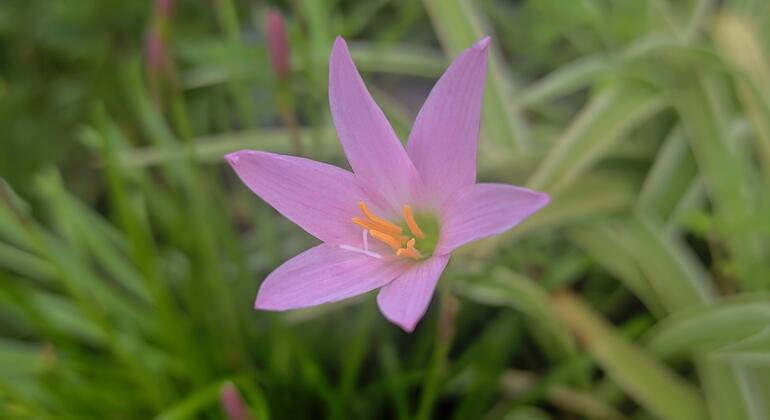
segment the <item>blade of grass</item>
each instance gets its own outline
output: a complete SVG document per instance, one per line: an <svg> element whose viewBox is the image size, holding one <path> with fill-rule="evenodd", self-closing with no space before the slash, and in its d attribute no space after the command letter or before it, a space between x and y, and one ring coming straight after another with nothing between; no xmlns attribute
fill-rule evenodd
<svg viewBox="0 0 770 420"><path fill-rule="evenodd" d="M667 359L718 347L744 339L760 332L770 324L770 298L765 293L755 295L740 295L719 301L713 304L695 308L677 313L657 324L646 336L647 348L660 357Z"/></svg>
<svg viewBox="0 0 770 420"><path fill-rule="evenodd" d="M228 43L234 45L241 44L240 27L236 8L233 0L216 0L214 3L214 11L219 25L223 32ZM229 80L227 85L230 95L234 99L240 122L249 128L255 124L257 114L252 100L249 94L250 86L242 81L234 80Z"/></svg>
<svg viewBox="0 0 770 420"><path fill-rule="evenodd" d="M680 310L689 306L712 301L716 294L713 284L708 272L692 254L689 248L685 247L676 237L664 234L659 226L641 217L634 217L628 222L630 236L626 238L630 244L630 251L636 258L641 269L646 275L658 294L667 304L669 311Z"/></svg>
<svg viewBox="0 0 770 420"><path fill-rule="evenodd" d="M176 402L153 418L156 420L182 420L201 417L205 411L218 404L221 390L223 385L228 382L228 379L221 379L202 387L181 400Z"/></svg>
<svg viewBox="0 0 770 420"><path fill-rule="evenodd" d="M615 83L600 90L579 113L549 153L529 180L528 185L535 189L554 192L576 179L594 163L603 157L622 136L661 110L665 106L660 96L649 88L639 85Z"/></svg>
<svg viewBox="0 0 770 420"><path fill-rule="evenodd" d="M722 56L737 70L730 74L737 81L739 97L744 110L750 118L756 134L754 138L758 155L763 164L763 170L766 183L770 186L770 60L766 54L767 48L761 43L761 39L751 21L735 14L723 13L715 21L712 32L717 47Z"/></svg>
<svg viewBox="0 0 770 420"><path fill-rule="evenodd" d="M709 76L692 77L681 72L676 77L678 84L672 98L680 115L702 177L714 206L718 229L729 250L734 266L728 268L735 272L736 280L749 290L763 289L770 281L770 268L766 263L768 248L767 234L770 230L770 222L761 215L766 214L767 201L757 180L747 156L740 153L737 148L726 143L727 133L724 108L726 101L723 86L715 79Z"/></svg>
<svg viewBox="0 0 770 420"><path fill-rule="evenodd" d="M427 77L434 79L440 77L447 65L447 61L443 53L435 49L415 45L403 44L391 45L393 44L381 45L373 43L355 42L350 44L350 51L356 65L361 72L374 72L398 75Z"/></svg>
<svg viewBox="0 0 770 420"><path fill-rule="evenodd" d="M555 296L553 302L560 317L571 328L588 352L614 381L642 406L656 416L668 419L705 419L705 404L695 387L677 375L649 353L618 333L604 320L571 294L564 293Z"/></svg>
<svg viewBox="0 0 770 420"><path fill-rule="evenodd" d="M464 282L457 286L459 293L473 301L487 305L501 305L511 307L525 315L528 321L531 331L536 337L547 354L554 360L559 360L574 355L576 351L576 346L565 327L557 317L550 305L550 300L547 292L530 279L525 276L504 268L498 268L492 272L490 276L476 281Z"/></svg>
<svg viewBox="0 0 770 420"><path fill-rule="evenodd" d="M223 156L230 152L245 149L252 149L258 146L261 149L277 153L290 153L291 145L287 130L280 128L262 128L214 135L196 138L190 152L197 163L224 163ZM128 150L119 157L121 165L128 168L138 166L149 166L161 164L177 157L174 151L165 147L153 146L155 147L137 148ZM319 159L342 156L340 147L333 129L329 127L322 132L323 149L327 153L313 156ZM299 130L303 138L311 134L312 128ZM331 150L336 150L332 154Z"/></svg>
<svg viewBox="0 0 770 420"><path fill-rule="evenodd" d="M114 234L109 226L88 208L64 190L60 175L54 171L42 173L37 179L37 185L44 199L48 204L60 230L64 232L70 232L66 235L68 242L74 247L80 248L82 254L81 259L87 259L90 255L96 261L122 286L133 295L145 302L149 302L149 292L141 276L121 253L125 250L125 242L121 241L117 245L99 231L109 230Z"/></svg>
<svg viewBox="0 0 770 420"><path fill-rule="evenodd" d="M500 377L500 385L504 393L515 399L528 390L522 390L526 383L529 388L542 387L545 399L555 406L563 410L580 415L585 418L611 420L624 420L628 418L623 414L597 397L589 391L578 389L570 385L559 383L544 383L544 379L539 382L536 375L525 371L508 370Z"/></svg>
<svg viewBox="0 0 770 420"><path fill-rule="evenodd" d="M0 242L0 267L13 271L26 277L42 281L49 284L51 279L55 274L55 270L47 261L29 252L7 244Z"/></svg>
<svg viewBox="0 0 770 420"><path fill-rule="evenodd" d="M612 70L607 57L602 55L595 55L580 58L562 66L522 89L521 93L515 100L523 108L541 105L551 100L568 95L587 86Z"/></svg>
<svg viewBox="0 0 770 420"><path fill-rule="evenodd" d="M697 178L697 168L681 127L678 126L671 130L654 161L641 190L637 204L637 211L661 221L669 220L680 202Z"/></svg>
<svg viewBox="0 0 770 420"><path fill-rule="evenodd" d="M597 223L571 227L567 232L569 239L595 260L601 266L625 285L637 298L641 300L647 309L657 317L664 317L667 310L660 296L656 293L633 257L625 248L620 240L620 236L615 233L616 225L605 223Z"/></svg>
<svg viewBox="0 0 770 420"><path fill-rule="evenodd" d="M703 388L711 417L715 419L727 418L738 420L750 420L732 367L723 359L703 355L696 358L697 372Z"/></svg>

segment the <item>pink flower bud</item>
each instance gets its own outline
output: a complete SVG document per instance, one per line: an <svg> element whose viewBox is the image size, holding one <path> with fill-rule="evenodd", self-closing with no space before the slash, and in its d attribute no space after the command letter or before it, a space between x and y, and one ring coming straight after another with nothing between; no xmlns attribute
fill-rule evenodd
<svg viewBox="0 0 770 420"><path fill-rule="evenodd" d="M229 420L250 420L252 419L251 415L238 390L233 384L232 382L227 382L221 387L220 398L220 403L223 410Z"/></svg>
<svg viewBox="0 0 770 420"><path fill-rule="evenodd" d="M160 34L155 30L151 30L147 37L145 46L147 70L152 74L160 73L165 65L167 58L167 53L165 44Z"/></svg>
<svg viewBox="0 0 770 420"><path fill-rule="evenodd" d="M158 17L164 20L168 20L171 16L173 9L173 0L155 0L155 12Z"/></svg>
<svg viewBox="0 0 770 420"><path fill-rule="evenodd" d="M277 10L270 10L266 19L266 24L267 30L266 34L267 38L267 45L272 65L277 77L282 79L288 76L290 68L289 61L290 49L286 30L285 21L282 15Z"/></svg>

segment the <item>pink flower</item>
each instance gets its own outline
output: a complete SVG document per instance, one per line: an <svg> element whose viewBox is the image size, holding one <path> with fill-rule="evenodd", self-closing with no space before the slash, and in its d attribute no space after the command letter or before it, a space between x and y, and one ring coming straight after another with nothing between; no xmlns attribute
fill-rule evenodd
<svg viewBox="0 0 770 420"><path fill-rule="evenodd" d="M384 316L408 332L412 331L427 309L438 280L450 258L451 252L464 244L508 230L547 204L550 200L546 194L504 184L476 183L476 152L487 63L488 38L483 39L460 55L437 82L417 117L405 150L381 110L369 94L351 58L345 40L337 38L330 57L329 94L331 111L340 141L353 172L313 160L258 151L242 151L229 154L225 157L246 185L283 215L323 242L284 263L269 275L262 284L254 308L280 311L307 307L343 299L379 288L377 302Z"/></svg>

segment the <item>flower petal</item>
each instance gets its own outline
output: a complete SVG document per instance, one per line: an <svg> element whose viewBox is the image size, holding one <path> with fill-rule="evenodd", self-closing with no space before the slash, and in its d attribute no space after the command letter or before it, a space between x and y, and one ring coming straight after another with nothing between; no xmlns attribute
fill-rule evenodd
<svg viewBox="0 0 770 420"><path fill-rule="evenodd" d="M342 249L338 246L327 244L321 244L302 253L287 261L271 273L262 283L255 302L256 309L281 311L302 308L340 300L367 292L387 284L406 270L408 266L401 260L381 259Z"/></svg>
<svg viewBox="0 0 770 420"><path fill-rule="evenodd" d="M487 67L487 49L490 38L486 37L460 55L450 66L435 85L417 117L409 138L407 150L421 177L427 191L433 194L431 198L439 204L458 189L474 183L476 178L476 159L481 110Z"/></svg>
<svg viewBox="0 0 770 420"><path fill-rule="evenodd" d="M398 210L404 203L409 201L419 184L419 177L415 168L383 113L371 97L352 60L345 41L338 37L331 52L329 74L329 99L332 116L341 143L348 160L355 174L360 177L371 194L381 194L382 198L394 209Z"/></svg>
<svg viewBox="0 0 770 420"><path fill-rule="evenodd" d="M475 184L458 191L446 201L441 213L441 235L434 254L440 255L448 253L465 244L476 240L503 232L513 227L546 205L551 200L547 194L505 184Z"/></svg>
<svg viewBox="0 0 770 420"><path fill-rule="evenodd" d="M381 311L386 318L408 332L412 332L427 310L437 282L449 260L449 255L444 255L433 257L412 268L382 288L376 298Z"/></svg>
<svg viewBox="0 0 770 420"><path fill-rule="evenodd" d="M358 202L367 199L367 194L358 184L356 177L350 172L334 166L302 158L257 151L242 151L229 154L225 157L241 179L252 191L282 214L311 234L324 242L356 244L360 242L360 229L351 223L351 218L358 214Z"/></svg>

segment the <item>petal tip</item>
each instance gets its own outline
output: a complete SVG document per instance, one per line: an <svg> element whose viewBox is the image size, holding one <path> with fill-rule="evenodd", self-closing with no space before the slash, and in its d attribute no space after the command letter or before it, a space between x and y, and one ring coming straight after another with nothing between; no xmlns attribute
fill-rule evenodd
<svg viewBox="0 0 770 420"><path fill-rule="evenodd" d="M538 200L539 204L539 208L545 207L546 206L551 202L551 198L549 194L541 192L540 191Z"/></svg>
<svg viewBox="0 0 770 420"><path fill-rule="evenodd" d="M422 319L425 313L425 311L417 317L413 318L402 316L398 316L391 311L383 299L382 293L377 295L377 300L380 311L385 318L391 323L396 325L405 332L411 334L415 329L420 320ZM425 310L427 310L426 306Z"/></svg>
<svg viewBox="0 0 770 420"><path fill-rule="evenodd" d="M386 315L384 316L392 323L396 325L400 328L406 333L410 334L413 333L419 321L419 319L409 322L401 320L394 319Z"/></svg>
<svg viewBox="0 0 770 420"><path fill-rule="evenodd" d="M333 50L335 50L339 48L342 48L347 49L347 44L344 38L340 35L338 35L335 40L334 44L333 45Z"/></svg>
<svg viewBox="0 0 770 420"><path fill-rule="evenodd" d="M413 333L416 327L417 323L416 322L412 324L396 324L400 327L401 327L404 332L409 334Z"/></svg>
<svg viewBox="0 0 770 420"><path fill-rule="evenodd" d="M486 36L476 43L475 47L478 49L482 50L486 50L488 47L491 40L490 36Z"/></svg>
<svg viewBox="0 0 770 420"><path fill-rule="evenodd" d="M240 157L240 156L242 152L232 152L225 155L224 154L224 158L230 165L234 166L238 164Z"/></svg>
<svg viewBox="0 0 770 420"><path fill-rule="evenodd" d="M271 302L270 300L265 298L265 294L260 291L257 296L254 305L254 310L280 310L281 308L275 302Z"/></svg>

